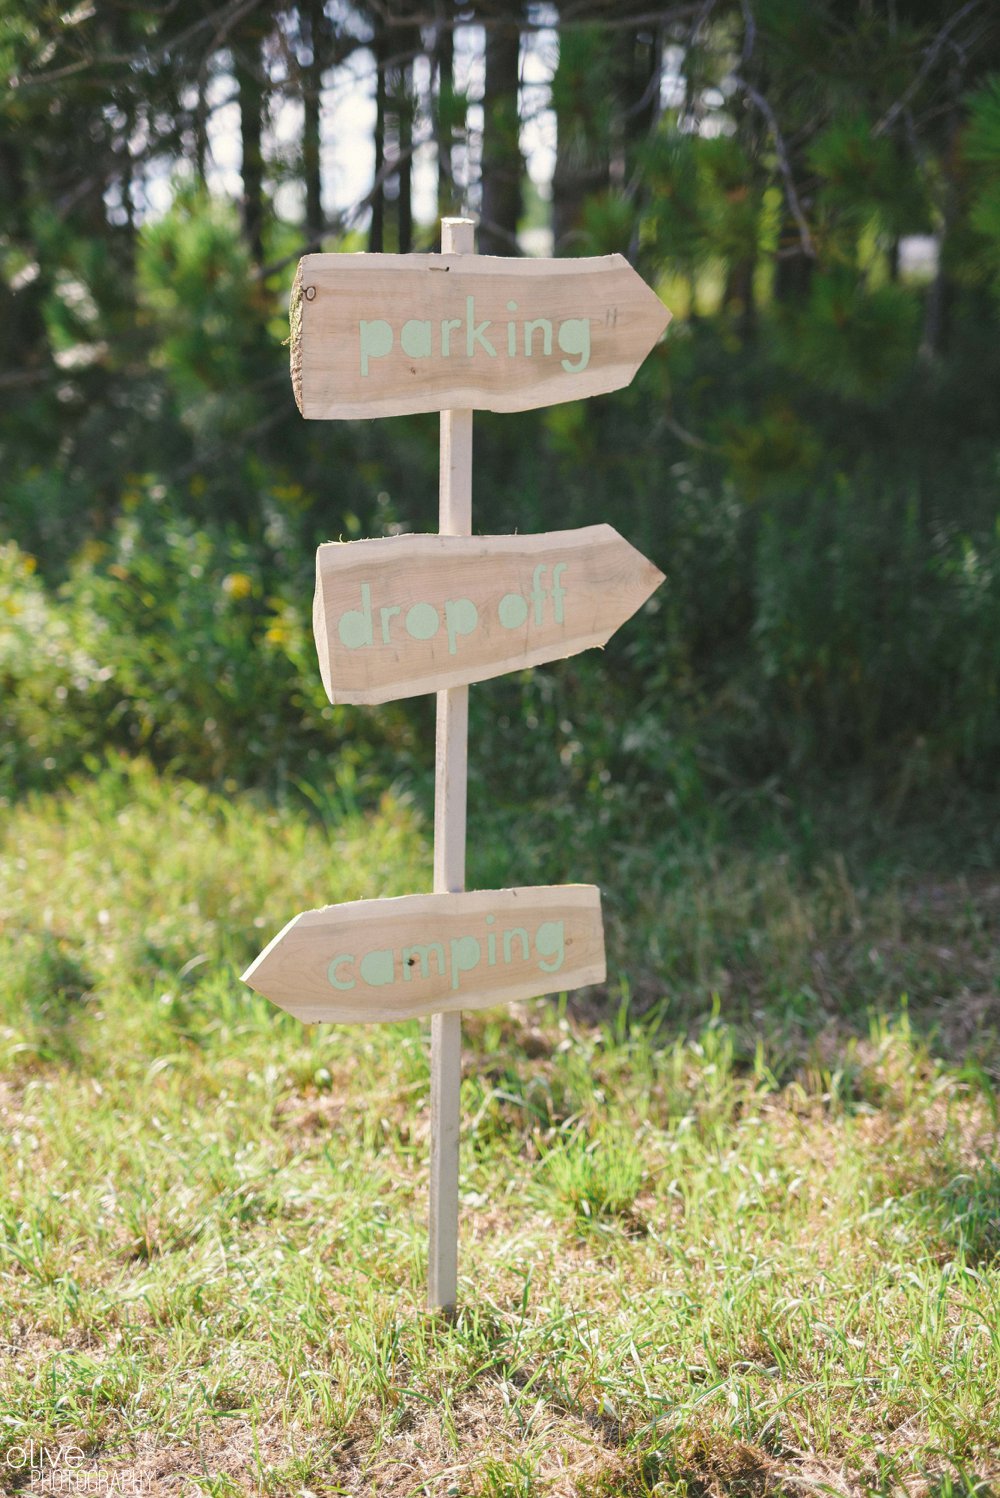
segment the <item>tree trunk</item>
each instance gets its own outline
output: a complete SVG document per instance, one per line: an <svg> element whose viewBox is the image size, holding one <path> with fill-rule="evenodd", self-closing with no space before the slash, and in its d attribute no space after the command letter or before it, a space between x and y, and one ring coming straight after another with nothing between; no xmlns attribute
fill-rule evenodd
<svg viewBox="0 0 1000 1498"><path fill-rule="evenodd" d="M195 167L198 183L202 188L206 187L209 149L207 124L208 120L207 94L209 82L209 59L206 59L205 65L200 71L195 85L196 97L194 120L194 149Z"/></svg>
<svg viewBox="0 0 1000 1498"><path fill-rule="evenodd" d="M136 191L136 173L131 151L131 142L136 128L136 108L134 98L130 98L122 107L125 115L125 124L120 136L119 147L122 163L121 180L121 193L125 219L124 226L129 268L134 269L137 242Z"/></svg>
<svg viewBox="0 0 1000 1498"><path fill-rule="evenodd" d="M584 27L572 32L564 30L560 38L560 55L553 88L553 99L557 116L557 148L552 189L552 217L555 254L572 253L579 234L585 201L591 194L607 192L610 182L610 93L612 81L608 73L606 32L596 27Z"/></svg>
<svg viewBox="0 0 1000 1498"><path fill-rule="evenodd" d="M454 216L458 210L452 160L452 136L455 106L454 73L454 42L453 31L449 23L438 26L435 42L435 56L437 68L437 85L434 118L434 134L437 153L437 173L438 177L437 200L438 217Z"/></svg>
<svg viewBox="0 0 1000 1498"><path fill-rule="evenodd" d="M485 47L484 124L482 155L482 190L479 247L481 253L509 255L517 253L517 228L522 209L522 183L523 163L519 146L519 114L518 107L520 32L516 24L488 28Z"/></svg>
<svg viewBox="0 0 1000 1498"><path fill-rule="evenodd" d="M402 72L400 81L401 85L397 103L399 162L398 215L398 253L408 253L412 250L413 234L412 201L412 164L413 92L411 62Z"/></svg>
<svg viewBox="0 0 1000 1498"><path fill-rule="evenodd" d="M939 229L937 235L937 261L934 277L927 294L919 356L921 362L927 366L935 364L947 345L954 289L948 266L949 236L957 213L958 191L957 185L961 171L960 148L961 116L954 108L948 121L945 147L941 159L941 182L938 192ZM951 81L952 98L959 97L962 76L953 74Z"/></svg>
<svg viewBox="0 0 1000 1498"><path fill-rule="evenodd" d="M660 117L660 102L663 56L663 34L657 26L632 33L627 30L624 34L625 55L624 60L623 133L626 185L631 191L633 208L632 217L634 226L628 247L628 258L632 264L637 264L639 253L639 238L644 206L648 195L641 186L642 178L641 160L643 148L655 130Z"/></svg>
<svg viewBox="0 0 1000 1498"><path fill-rule="evenodd" d="M264 260L263 245L264 205L263 192L262 118L266 97L264 82L264 66L259 37L255 33L246 37L237 48L235 70L239 96L240 126L242 149L242 215L244 235L254 263L260 265Z"/></svg>
<svg viewBox="0 0 1000 1498"><path fill-rule="evenodd" d="M776 260L773 285L773 296L776 303L783 305L806 299L811 285L815 261L802 250L798 249L788 242L793 237L798 239L799 231L793 220L789 220L782 235L783 246L788 252Z"/></svg>
<svg viewBox="0 0 1000 1498"><path fill-rule="evenodd" d="M301 87L304 114L303 127L303 173L305 189L305 227L307 241L311 247L320 248L325 225L322 202L321 134L322 126L321 102L325 44L325 21L323 0L302 0L300 13L304 40L310 51L310 62L302 68Z"/></svg>
<svg viewBox="0 0 1000 1498"><path fill-rule="evenodd" d="M377 21L373 45L376 64L376 117L374 131L374 180L368 250L373 253L382 252L384 245L385 213L385 187L384 180L387 102L386 79L386 65L388 54L388 44L384 28Z"/></svg>
<svg viewBox="0 0 1000 1498"><path fill-rule="evenodd" d="M0 276L0 370L7 372L22 368L31 370L50 363L50 351L42 306L49 291L50 269L44 256L38 256L39 274L14 292L9 289L6 278ZM12 243L22 245L29 259L34 258L33 241L30 225L30 193L20 139L11 131L5 139L0 139L0 198L4 205L5 230Z"/></svg>

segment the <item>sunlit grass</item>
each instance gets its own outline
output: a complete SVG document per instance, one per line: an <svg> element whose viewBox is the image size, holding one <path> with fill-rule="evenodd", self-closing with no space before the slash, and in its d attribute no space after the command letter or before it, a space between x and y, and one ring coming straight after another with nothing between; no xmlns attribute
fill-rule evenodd
<svg viewBox="0 0 1000 1498"><path fill-rule="evenodd" d="M1000 1182L996 1117L985 1075L940 1060L898 999L863 1016L874 990L856 995L851 1030L816 1039L762 1014L759 1045L719 1002L689 1025L630 1016L624 999L535 1002L466 1016L460 1314L449 1323L424 1312L428 1154L428 1058L424 1025L303 1028L238 983L238 970L290 915L307 905L428 887L428 832L406 806L388 800L372 817L345 810L322 827L297 812L158 779L142 766L109 771L58 798L31 800L8 813L0 853L0 1295L6 1355L0 1365L0 1460L27 1441L80 1444L88 1471L147 1477L155 1494L183 1475L201 1493L709 1494L787 1492L983 1493L1000 1473ZM801 974L799 924L869 920L849 881L821 892L749 855L723 870L705 856L700 887L668 897L691 909L708 974L739 931L785 957L788 994ZM686 979L665 957L674 1016ZM638 926L649 951L651 911Z"/></svg>

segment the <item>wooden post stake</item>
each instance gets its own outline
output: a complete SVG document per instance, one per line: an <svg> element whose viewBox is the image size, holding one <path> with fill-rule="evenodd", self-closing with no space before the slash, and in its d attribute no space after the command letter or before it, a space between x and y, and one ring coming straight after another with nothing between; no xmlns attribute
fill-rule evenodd
<svg viewBox="0 0 1000 1498"><path fill-rule="evenodd" d="M458 1200L461 1055L461 1012L434 1013L431 1018L431 1147L428 1303L431 1309L453 1311L457 1294ZM434 893L461 892L465 886L468 731L468 685L437 692L434 863ZM440 467L439 530L443 535L471 536L472 442L472 410L443 410L440 420ZM475 254L474 222L461 219L442 219L441 253Z"/></svg>

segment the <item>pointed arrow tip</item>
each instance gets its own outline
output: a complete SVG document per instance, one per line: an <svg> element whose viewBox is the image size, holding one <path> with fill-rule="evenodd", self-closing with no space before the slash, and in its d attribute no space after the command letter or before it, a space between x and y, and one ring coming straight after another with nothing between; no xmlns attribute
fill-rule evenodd
<svg viewBox="0 0 1000 1498"><path fill-rule="evenodd" d="M649 285L635 268L624 257L620 257L642 289L641 293L637 293L648 311L648 316L657 329L649 342L650 349L660 337L674 316L664 303L655 289Z"/></svg>
<svg viewBox="0 0 1000 1498"><path fill-rule="evenodd" d="M615 532L619 539L633 554L638 589L642 596L634 608L638 608L667 580L665 573L636 547Z"/></svg>

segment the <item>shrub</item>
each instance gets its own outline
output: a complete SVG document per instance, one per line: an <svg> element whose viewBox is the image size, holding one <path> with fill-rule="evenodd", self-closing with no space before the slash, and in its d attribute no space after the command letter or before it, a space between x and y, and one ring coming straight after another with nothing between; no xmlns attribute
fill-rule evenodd
<svg viewBox="0 0 1000 1498"><path fill-rule="evenodd" d="M102 660L99 642L102 632L99 621L79 604L69 607L59 604L48 592L36 572L34 559L12 542L0 545L0 790L40 784L78 764L85 753L98 747L105 737L111 670Z"/></svg>

